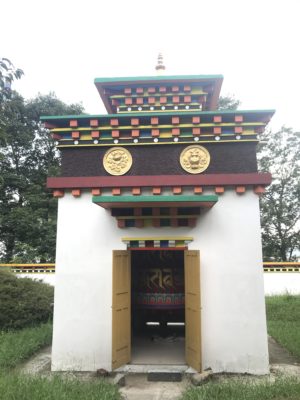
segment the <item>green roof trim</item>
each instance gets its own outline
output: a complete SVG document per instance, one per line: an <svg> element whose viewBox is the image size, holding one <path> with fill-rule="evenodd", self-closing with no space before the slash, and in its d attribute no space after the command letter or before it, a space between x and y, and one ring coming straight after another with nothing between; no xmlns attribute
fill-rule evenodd
<svg viewBox="0 0 300 400"><path fill-rule="evenodd" d="M41 116L39 120L43 120L68 119L79 119L102 118L111 118L109 117L117 118L128 117L159 116L159 117L163 116L182 115L182 116L187 115L211 115L215 114L215 115L238 114L248 114L252 113L263 114L274 114L276 110L272 109L268 109L264 110L228 110L202 111L185 111L181 112L176 110L173 112L167 112L156 114L155 112L151 113L147 112L148 113L142 113L140 112L136 113L102 114L97 114L89 115L85 114L77 115L50 116Z"/></svg>
<svg viewBox="0 0 300 400"><path fill-rule="evenodd" d="M147 76L125 77L118 77L100 78L96 78L94 79L94 83L104 83L129 82L152 81L160 81L177 80L181 81L188 80L195 80L224 79L223 75L219 74L217 75L176 75L166 76L162 75L158 76Z"/></svg>
<svg viewBox="0 0 300 400"><path fill-rule="evenodd" d="M124 196L93 196L92 202L97 203L112 203L110 204L119 203L152 203L173 202L171 203L186 202L184 203L190 202L191 204L195 203L206 202L211 202L215 203L219 200L217 195L155 195L141 196L143 195L136 196L126 195Z"/></svg>

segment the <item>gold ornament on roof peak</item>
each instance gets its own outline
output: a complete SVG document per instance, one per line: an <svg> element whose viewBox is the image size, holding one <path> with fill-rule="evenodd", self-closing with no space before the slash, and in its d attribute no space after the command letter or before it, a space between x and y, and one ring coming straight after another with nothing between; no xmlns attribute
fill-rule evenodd
<svg viewBox="0 0 300 400"><path fill-rule="evenodd" d="M155 68L158 74L162 74L163 72L166 68L163 62L163 57L162 53L159 53L156 67Z"/></svg>

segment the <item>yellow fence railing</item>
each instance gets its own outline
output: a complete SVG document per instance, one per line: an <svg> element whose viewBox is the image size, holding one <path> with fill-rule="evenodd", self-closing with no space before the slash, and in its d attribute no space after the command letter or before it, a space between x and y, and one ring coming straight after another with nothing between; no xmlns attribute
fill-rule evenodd
<svg viewBox="0 0 300 400"><path fill-rule="evenodd" d="M0 264L0 269L5 268L9 269L13 272L19 274L51 274L55 273L55 263L30 263L16 264L10 263L8 264ZM300 262L263 262L263 269L265 273L291 273L300 272Z"/></svg>
<svg viewBox="0 0 300 400"><path fill-rule="evenodd" d="M38 273L42 274L49 273L55 273L55 264L53 263L41 263L19 264L15 264L11 263L13 264L0 264L0 269L9 269L13 272L19 274L32 274L32 273L36 274Z"/></svg>
<svg viewBox="0 0 300 400"><path fill-rule="evenodd" d="M264 262L263 264L264 272L268 273L271 272L281 272L285 273L296 272L300 272L300 262Z"/></svg>

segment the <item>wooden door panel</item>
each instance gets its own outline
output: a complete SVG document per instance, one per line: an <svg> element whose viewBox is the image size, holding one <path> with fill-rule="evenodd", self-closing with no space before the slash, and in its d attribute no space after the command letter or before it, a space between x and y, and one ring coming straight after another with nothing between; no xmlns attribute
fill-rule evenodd
<svg viewBox="0 0 300 400"><path fill-rule="evenodd" d="M115 369L129 362L131 357L131 274L130 251L113 251L113 269L112 290L113 294L112 301L112 369Z"/></svg>
<svg viewBox="0 0 300 400"><path fill-rule="evenodd" d="M186 363L198 371L201 371L201 319L200 312L201 308L200 303L200 260L199 251L185 251L185 262L184 266L185 270L185 325L186 329L185 333L186 353Z"/></svg>

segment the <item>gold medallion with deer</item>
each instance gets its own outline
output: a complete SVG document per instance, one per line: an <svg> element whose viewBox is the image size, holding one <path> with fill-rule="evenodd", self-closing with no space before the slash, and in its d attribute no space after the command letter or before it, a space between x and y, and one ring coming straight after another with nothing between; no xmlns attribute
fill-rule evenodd
<svg viewBox="0 0 300 400"><path fill-rule="evenodd" d="M105 153L103 161L103 165L105 169L109 174L114 175L123 175L131 169L132 163L132 157L130 153L127 149L120 147L113 147Z"/></svg>

